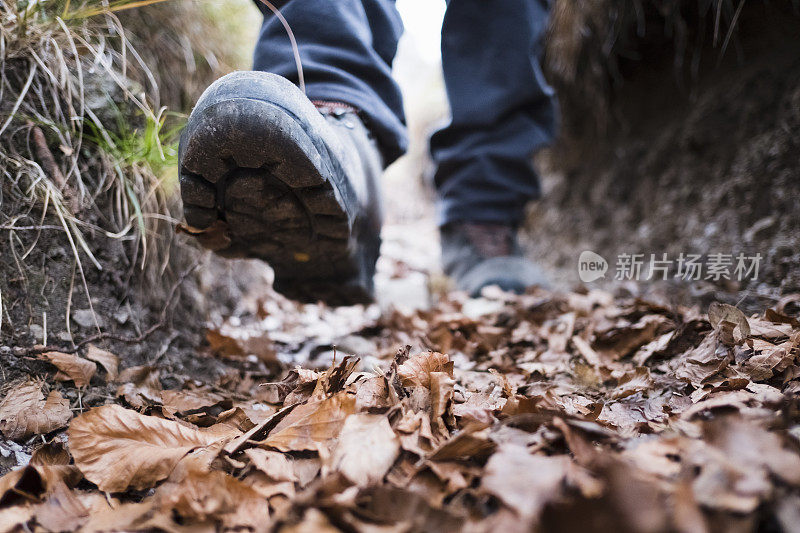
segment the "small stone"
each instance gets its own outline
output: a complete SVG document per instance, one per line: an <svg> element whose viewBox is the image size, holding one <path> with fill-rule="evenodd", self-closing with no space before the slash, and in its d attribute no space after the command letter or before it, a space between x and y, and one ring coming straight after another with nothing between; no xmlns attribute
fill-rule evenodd
<svg viewBox="0 0 800 533"><path fill-rule="evenodd" d="M0 440L0 477L9 471L20 467L26 465L30 462L31 456L24 447L10 440L6 441Z"/></svg>
<svg viewBox="0 0 800 533"><path fill-rule="evenodd" d="M101 316L97 315L90 309L80 309L74 311L72 314L72 319L75 323L84 328L91 328L95 327L95 316L97 321L97 325L102 328L105 324Z"/></svg>
<svg viewBox="0 0 800 533"><path fill-rule="evenodd" d="M115 320L117 321L117 323L121 325L126 323L129 319L129 314L127 310L125 309L120 309L113 315Z"/></svg>
<svg viewBox="0 0 800 533"><path fill-rule="evenodd" d="M31 335L35 341L42 341L44 337L44 331L43 327L37 324L31 324L29 327L30 336Z"/></svg>

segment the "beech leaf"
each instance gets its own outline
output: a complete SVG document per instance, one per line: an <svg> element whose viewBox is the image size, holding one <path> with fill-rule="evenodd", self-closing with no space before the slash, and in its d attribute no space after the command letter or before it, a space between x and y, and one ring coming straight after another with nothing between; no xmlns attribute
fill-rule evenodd
<svg viewBox="0 0 800 533"><path fill-rule="evenodd" d="M264 443L281 451L317 451L322 447L327 445L338 436L347 416L355 412L355 396L343 392L322 400L312 401L298 406L282 420L277 425L270 433Z"/></svg>
<svg viewBox="0 0 800 533"><path fill-rule="evenodd" d="M430 374L433 372L444 372L453 378L453 363L446 354L435 352L428 352L412 356L402 364L398 366L397 372L404 387L419 386L430 388L431 384L431 379Z"/></svg>
<svg viewBox="0 0 800 533"><path fill-rule="evenodd" d="M332 454L331 461L332 468L339 471L348 479L359 486L365 486L379 482L393 464L399 453L400 447L399 439L392 429L385 415L356 414L350 416L346 419L339 438L338 443Z"/></svg>
<svg viewBox="0 0 800 533"><path fill-rule="evenodd" d="M72 416L69 403L58 391L52 391L45 400L40 384L29 380L11 389L0 404L0 431L7 438L14 440L21 440L33 435L50 433L67 425Z"/></svg>
<svg viewBox="0 0 800 533"><path fill-rule="evenodd" d="M89 344L86 356L86 358L100 364L107 373L107 381L111 382L116 381L118 376L119 358L114 354L108 351L99 348L92 344Z"/></svg>
<svg viewBox="0 0 800 533"><path fill-rule="evenodd" d="M42 354L42 357L58 368L61 376L57 375L55 379L65 381L72 380L77 387L84 387L88 385L96 372L96 363L79 357L75 355L52 351Z"/></svg>
<svg viewBox="0 0 800 533"><path fill-rule="evenodd" d="M69 428L70 450L78 467L85 476L102 490L109 492L120 492L128 488L142 489L151 487L168 476L178 461L195 448L209 445L220 439L216 436L172 421L146 415L115 405L108 405L93 409L72 421Z"/></svg>

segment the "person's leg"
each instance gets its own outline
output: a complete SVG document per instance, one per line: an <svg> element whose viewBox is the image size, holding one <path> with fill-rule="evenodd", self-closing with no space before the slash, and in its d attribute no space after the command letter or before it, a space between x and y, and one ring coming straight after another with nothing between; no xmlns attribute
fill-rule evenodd
<svg viewBox="0 0 800 533"><path fill-rule="evenodd" d="M556 127L556 105L553 91L545 82L540 63L549 10L548 0L449 0L442 31L442 58L445 81L452 114L451 123L432 137L431 150L437 166L435 181L439 198L439 223L444 225L454 222L491 222L514 225L520 224L526 202L539 196L540 188L531 160L532 152L553 140Z"/></svg>
<svg viewBox="0 0 800 533"><path fill-rule="evenodd" d="M451 123L431 138L431 151L437 166L435 177L441 233L443 267L461 289L477 295L484 286L497 285L506 290L520 292L530 285L548 285L541 270L523 258L516 240L516 231L521 223L527 202L539 196L540 186L532 164L532 152L553 140L557 120L554 93L544 79L540 63L549 10L548 0L449 0L442 31L442 56L444 75L452 116Z"/></svg>
<svg viewBox="0 0 800 533"><path fill-rule="evenodd" d="M305 79L306 93L310 99L342 102L357 108L378 140L384 157L384 164L388 165L407 149L407 138L400 89L391 76L391 66L403 28L394 0L290 0L281 2L273 2L287 21L297 41ZM262 2L255 0L264 14L264 20L254 54L254 69L281 75L294 83L298 82L297 67L288 35L282 24Z"/></svg>

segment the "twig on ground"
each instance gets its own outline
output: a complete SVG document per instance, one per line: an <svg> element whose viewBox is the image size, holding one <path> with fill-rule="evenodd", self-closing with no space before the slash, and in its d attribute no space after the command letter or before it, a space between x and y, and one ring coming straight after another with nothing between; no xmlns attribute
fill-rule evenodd
<svg viewBox="0 0 800 533"><path fill-rule="evenodd" d="M51 179L55 182L59 189L63 191L67 185L66 179L57 164L53 155L48 146L43 132L40 127L29 123L32 130L33 140L37 155L44 168L50 175Z"/></svg>
<svg viewBox="0 0 800 533"><path fill-rule="evenodd" d="M29 231L50 230L65 231L62 226L51 225L31 226L22 226L4 225L0 225L0 231Z"/></svg>
<svg viewBox="0 0 800 533"><path fill-rule="evenodd" d="M80 209L80 203L76 194L70 187L66 179L57 163L53 154L48 145L44 134L41 128L33 123L29 123L32 132L33 142L37 156L42 166L64 196L72 214L77 213Z"/></svg>

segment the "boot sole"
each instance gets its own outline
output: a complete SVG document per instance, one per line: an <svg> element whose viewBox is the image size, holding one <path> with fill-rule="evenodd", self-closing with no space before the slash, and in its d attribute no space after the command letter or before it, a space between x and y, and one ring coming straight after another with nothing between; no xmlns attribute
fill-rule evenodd
<svg viewBox="0 0 800 533"><path fill-rule="evenodd" d="M371 281L362 280L358 251L352 235L355 215L356 197L333 151L336 139L324 138L330 127L316 109L295 86L281 77L259 72L236 72L216 81L199 100L181 137L179 158L181 194L187 223L198 231L214 227L225 233L224 245L214 248L223 257L263 259L275 272L274 288L289 298L303 302L323 301L334 306L372 302Z"/></svg>

